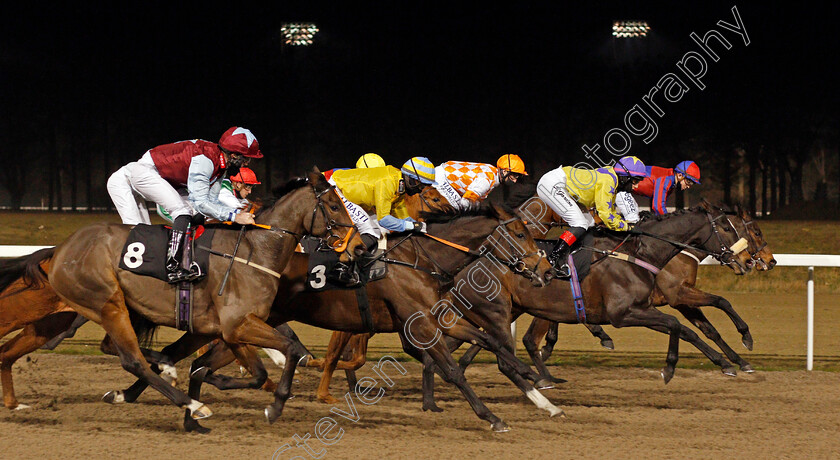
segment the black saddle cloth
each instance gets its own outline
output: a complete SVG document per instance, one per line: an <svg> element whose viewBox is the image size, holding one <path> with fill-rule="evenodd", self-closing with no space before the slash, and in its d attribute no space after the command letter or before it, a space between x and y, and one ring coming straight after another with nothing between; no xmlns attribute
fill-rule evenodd
<svg viewBox="0 0 840 460"><path fill-rule="evenodd" d="M119 268L126 270L139 275L150 276L167 282L165 266L170 231L169 227L161 225L150 225L138 224L130 232L121 253ZM214 229L201 227L196 227L192 230L198 234L192 259L200 265L202 273L207 273L209 264L209 253L198 248L200 241L205 246L209 247L213 237Z"/></svg>
<svg viewBox="0 0 840 460"><path fill-rule="evenodd" d="M587 233L572 246L572 256L579 281L582 281L589 272L591 267L592 257L592 251L587 249L583 249L583 246L592 247L594 240L594 235L591 228ZM550 253L557 241L556 239L552 240L545 240L537 239L536 242L539 248L543 250L547 253Z"/></svg>
<svg viewBox="0 0 840 460"><path fill-rule="evenodd" d="M320 241L316 238L305 237L300 241L304 251L309 257L306 290L316 292L338 289L356 289L331 282L326 276L339 261L339 253L332 250L323 250L320 246ZM364 284L384 278L387 274L387 266L383 261L369 262L384 251L376 249L373 257L363 258L353 264L353 268L360 280Z"/></svg>

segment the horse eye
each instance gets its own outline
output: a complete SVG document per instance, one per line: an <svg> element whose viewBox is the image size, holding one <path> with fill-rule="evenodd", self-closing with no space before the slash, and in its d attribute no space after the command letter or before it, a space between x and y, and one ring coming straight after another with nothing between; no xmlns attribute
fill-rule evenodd
<svg viewBox="0 0 840 460"><path fill-rule="evenodd" d="M441 201L440 200L439 198L435 198L434 197L433 202L437 203Z"/></svg>
<svg viewBox="0 0 840 460"><path fill-rule="evenodd" d="M330 205L331 210L334 212L338 211L338 209L339 209L337 205Z"/></svg>
<svg viewBox="0 0 840 460"><path fill-rule="evenodd" d="M518 238L523 239L525 238L525 234L523 233L518 233L517 236Z"/></svg>

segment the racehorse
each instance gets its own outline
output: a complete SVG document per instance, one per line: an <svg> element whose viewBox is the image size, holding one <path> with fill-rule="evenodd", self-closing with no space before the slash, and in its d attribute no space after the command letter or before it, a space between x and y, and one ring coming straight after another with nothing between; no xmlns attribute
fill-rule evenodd
<svg viewBox="0 0 840 460"><path fill-rule="evenodd" d="M593 266L591 272L581 285L586 301L586 320L596 324L610 323L617 327L632 326L645 326L671 335L663 376L666 383L672 378L678 355L678 341L680 336L699 347L705 346L692 331L685 328L672 316L660 312L650 305L650 296L654 287L654 275L646 268L613 258L605 258ZM715 224L723 215L713 216L715 209L704 202L704 207L677 213L668 218L649 219L640 223L640 229L665 241L651 237L626 235L622 251L660 268L679 252L681 244L693 244L708 253L712 253L738 273L746 273L748 255L743 253L735 254L724 245L734 243L738 237L734 228ZM513 341L508 324L523 312L559 322L577 322L578 318L575 308L571 306L571 292L568 284L556 281L542 289L533 289L508 275L496 272L496 276L501 280L502 291L491 301L474 294L465 296L472 306L463 313L470 322L492 325L485 331L495 338L506 337L505 342L512 348ZM615 233L596 238L596 247L611 251L623 239ZM424 410L440 411L429 396L424 392ZM429 382L432 375L430 368L424 372L424 385ZM461 344L449 341L451 351ZM430 364L426 358L423 364Z"/></svg>
<svg viewBox="0 0 840 460"><path fill-rule="evenodd" d="M232 251L236 245L249 255L248 264L262 270L228 270L228 259L211 259L207 277L195 284L193 291L193 326L195 334L221 338L246 360L249 344L282 349L301 354L288 339L265 323L279 283L269 272L282 271L292 254L299 238L306 234L324 237L346 259L364 251L364 246L338 196L317 169L313 168L307 179L298 181L295 189L256 216L256 222L264 227L250 232L221 229L214 236L212 246L217 251ZM208 407L171 386L152 370L142 355L135 330L138 317L151 324L174 326L176 322L171 310L176 288L162 281L140 276L118 268L122 247L130 229L129 225L95 224L79 230L57 247L49 263L48 282L64 303L104 327L120 355L122 367L155 388L179 407L187 409L195 419L204 418L212 414ZM46 258L40 261L29 259L25 268L19 268L18 277ZM0 263L0 273L13 273L4 269L21 261L14 260ZM216 294L223 279L229 280L222 296Z"/></svg>
<svg viewBox="0 0 840 460"><path fill-rule="evenodd" d="M16 263L7 265L5 275L0 272L0 339L11 331L23 328L16 336L0 347L0 376L5 406L10 409L25 409L30 406L18 402L15 396L11 368L18 359L38 349L57 335L67 330L76 316L74 310L63 303L44 277L50 263L46 260L39 265L30 265L30 270L40 270L17 277L21 267L26 267L29 260L41 260L53 257L54 248L49 248L18 259ZM454 209L436 188L426 187L420 194L405 195L407 209L411 217L418 221L422 212L452 213ZM162 371L163 378L174 383L178 375L167 357L167 350L161 353L143 349L144 356L150 361L155 372ZM106 395L106 400L113 402L127 398L133 401L140 392L135 391L113 392ZM106 354L118 354L107 335L100 348ZM279 330L290 339L299 342L293 331L286 326ZM273 393L276 385L268 379L263 387ZM30 290L26 287L35 282Z"/></svg>
<svg viewBox="0 0 840 460"><path fill-rule="evenodd" d="M387 254L389 273L385 278L368 283L365 288L369 303L373 328L377 332L398 332L404 335L406 326L416 342L430 344L426 350L443 371L447 381L456 385L479 417L489 422L493 431L508 431L507 425L490 411L475 394L439 337L441 333L431 312L440 298L440 280L452 281L454 275L474 260L492 255L510 266L535 286L544 284L538 273L550 268L521 221L495 206L487 206L477 215L465 216L443 223L428 223L428 235L408 234L389 238ZM282 279L277 298L268 323L279 324L293 320L329 329L366 333L366 327L360 315L356 291L338 290L319 292L302 292L308 269L307 255L295 254ZM249 369L254 377L250 379L239 379L218 375L213 372L231 362L234 358L225 346L216 346L194 361L191 370L190 395L197 399L202 381L206 381L221 389L244 388L259 388L266 378ZM526 252L513 254L501 245L485 245L487 236L506 233ZM266 408L266 417L273 422L282 413L283 404L275 404ZM206 431L197 421L185 415L185 428L189 431ZM175 361L189 355L188 343L180 350L169 355ZM297 361L289 358L283 375L294 371ZM473 337L478 341L494 341L478 330ZM419 350L406 344L406 351L420 358ZM447 333L458 333L458 327L446 327ZM281 380L278 390L290 391ZM499 359L516 360L515 356L503 355ZM469 249L485 246L486 250Z"/></svg>
<svg viewBox="0 0 840 460"><path fill-rule="evenodd" d="M753 342L748 326L725 298L695 288L699 261L707 255L700 251L685 249L671 260L656 277L656 288L652 295L652 305L657 307L669 305L676 309L719 347L730 360L739 365L740 369L745 372L753 372L753 367L729 346L699 308L703 306L713 306L725 312L731 319L742 336L742 344L750 351L753 347ZM743 236L748 244L747 251L751 259L747 263L749 267L762 271L770 270L776 265L776 261L758 225L741 205L736 205L734 212L724 211L731 227L735 228L739 237ZM543 362L550 356L557 339L557 324L535 317L523 338L523 343L535 365L543 377L551 378ZM472 359L479 349L474 346L461 358L462 369ZM725 360L721 369L724 374L734 376L737 372ZM598 325L589 325L594 333L606 334ZM546 339L546 345L537 351L537 345L544 335Z"/></svg>

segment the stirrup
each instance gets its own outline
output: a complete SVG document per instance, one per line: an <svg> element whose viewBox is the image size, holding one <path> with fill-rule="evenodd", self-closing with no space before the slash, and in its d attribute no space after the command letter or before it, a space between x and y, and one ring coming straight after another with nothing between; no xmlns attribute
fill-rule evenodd
<svg viewBox="0 0 840 460"><path fill-rule="evenodd" d="M175 271L167 272L167 279L168 283L173 284L184 282L192 281L194 279L190 271L179 267Z"/></svg>
<svg viewBox="0 0 840 460"><path fill-rule="evenodd" d="M571 278L571 271L569 266L566 262L558 267L554 266L552 267L551 271L554 276L559 279L567 279Z"/></svg>

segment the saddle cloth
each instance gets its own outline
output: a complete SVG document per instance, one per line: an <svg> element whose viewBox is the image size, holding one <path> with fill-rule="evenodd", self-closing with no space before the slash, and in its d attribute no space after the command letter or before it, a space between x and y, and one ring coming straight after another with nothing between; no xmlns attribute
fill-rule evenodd
<svg viewBox="0 0 840 460"><path fill-rule="evenodd" d="M168 226L137 224L129 233L121 253L119 268L126 270L139 275L148 276L167 281L165 266L170 230ZM204 246L209 247L213 237L214 229L210 228L206 229L201 225L192 229L195 235L194 239L202 242ZM197 243L193 254L193 260L198 263L203 273L207 273L209 264L209 253L199 248Z"/></svg>
<svg viewBox="0 0 840 460"><path fill-rule="evenodd" d="M304 237L300 244L302 252L309 255L308 275L306 285L306 291L317 292L338 289L352 289L345 286L332 283L328 280L326 274L330 272L339 261L339 252L318 250L320 241L316 238ZM384 261L378 260L372 264L364 263L371 258L367 258L354 263L353 267L363 284L384 278L387 274L387 266ZM382 253L383 249L378 248L374 252L374 258Z"/></svg>

